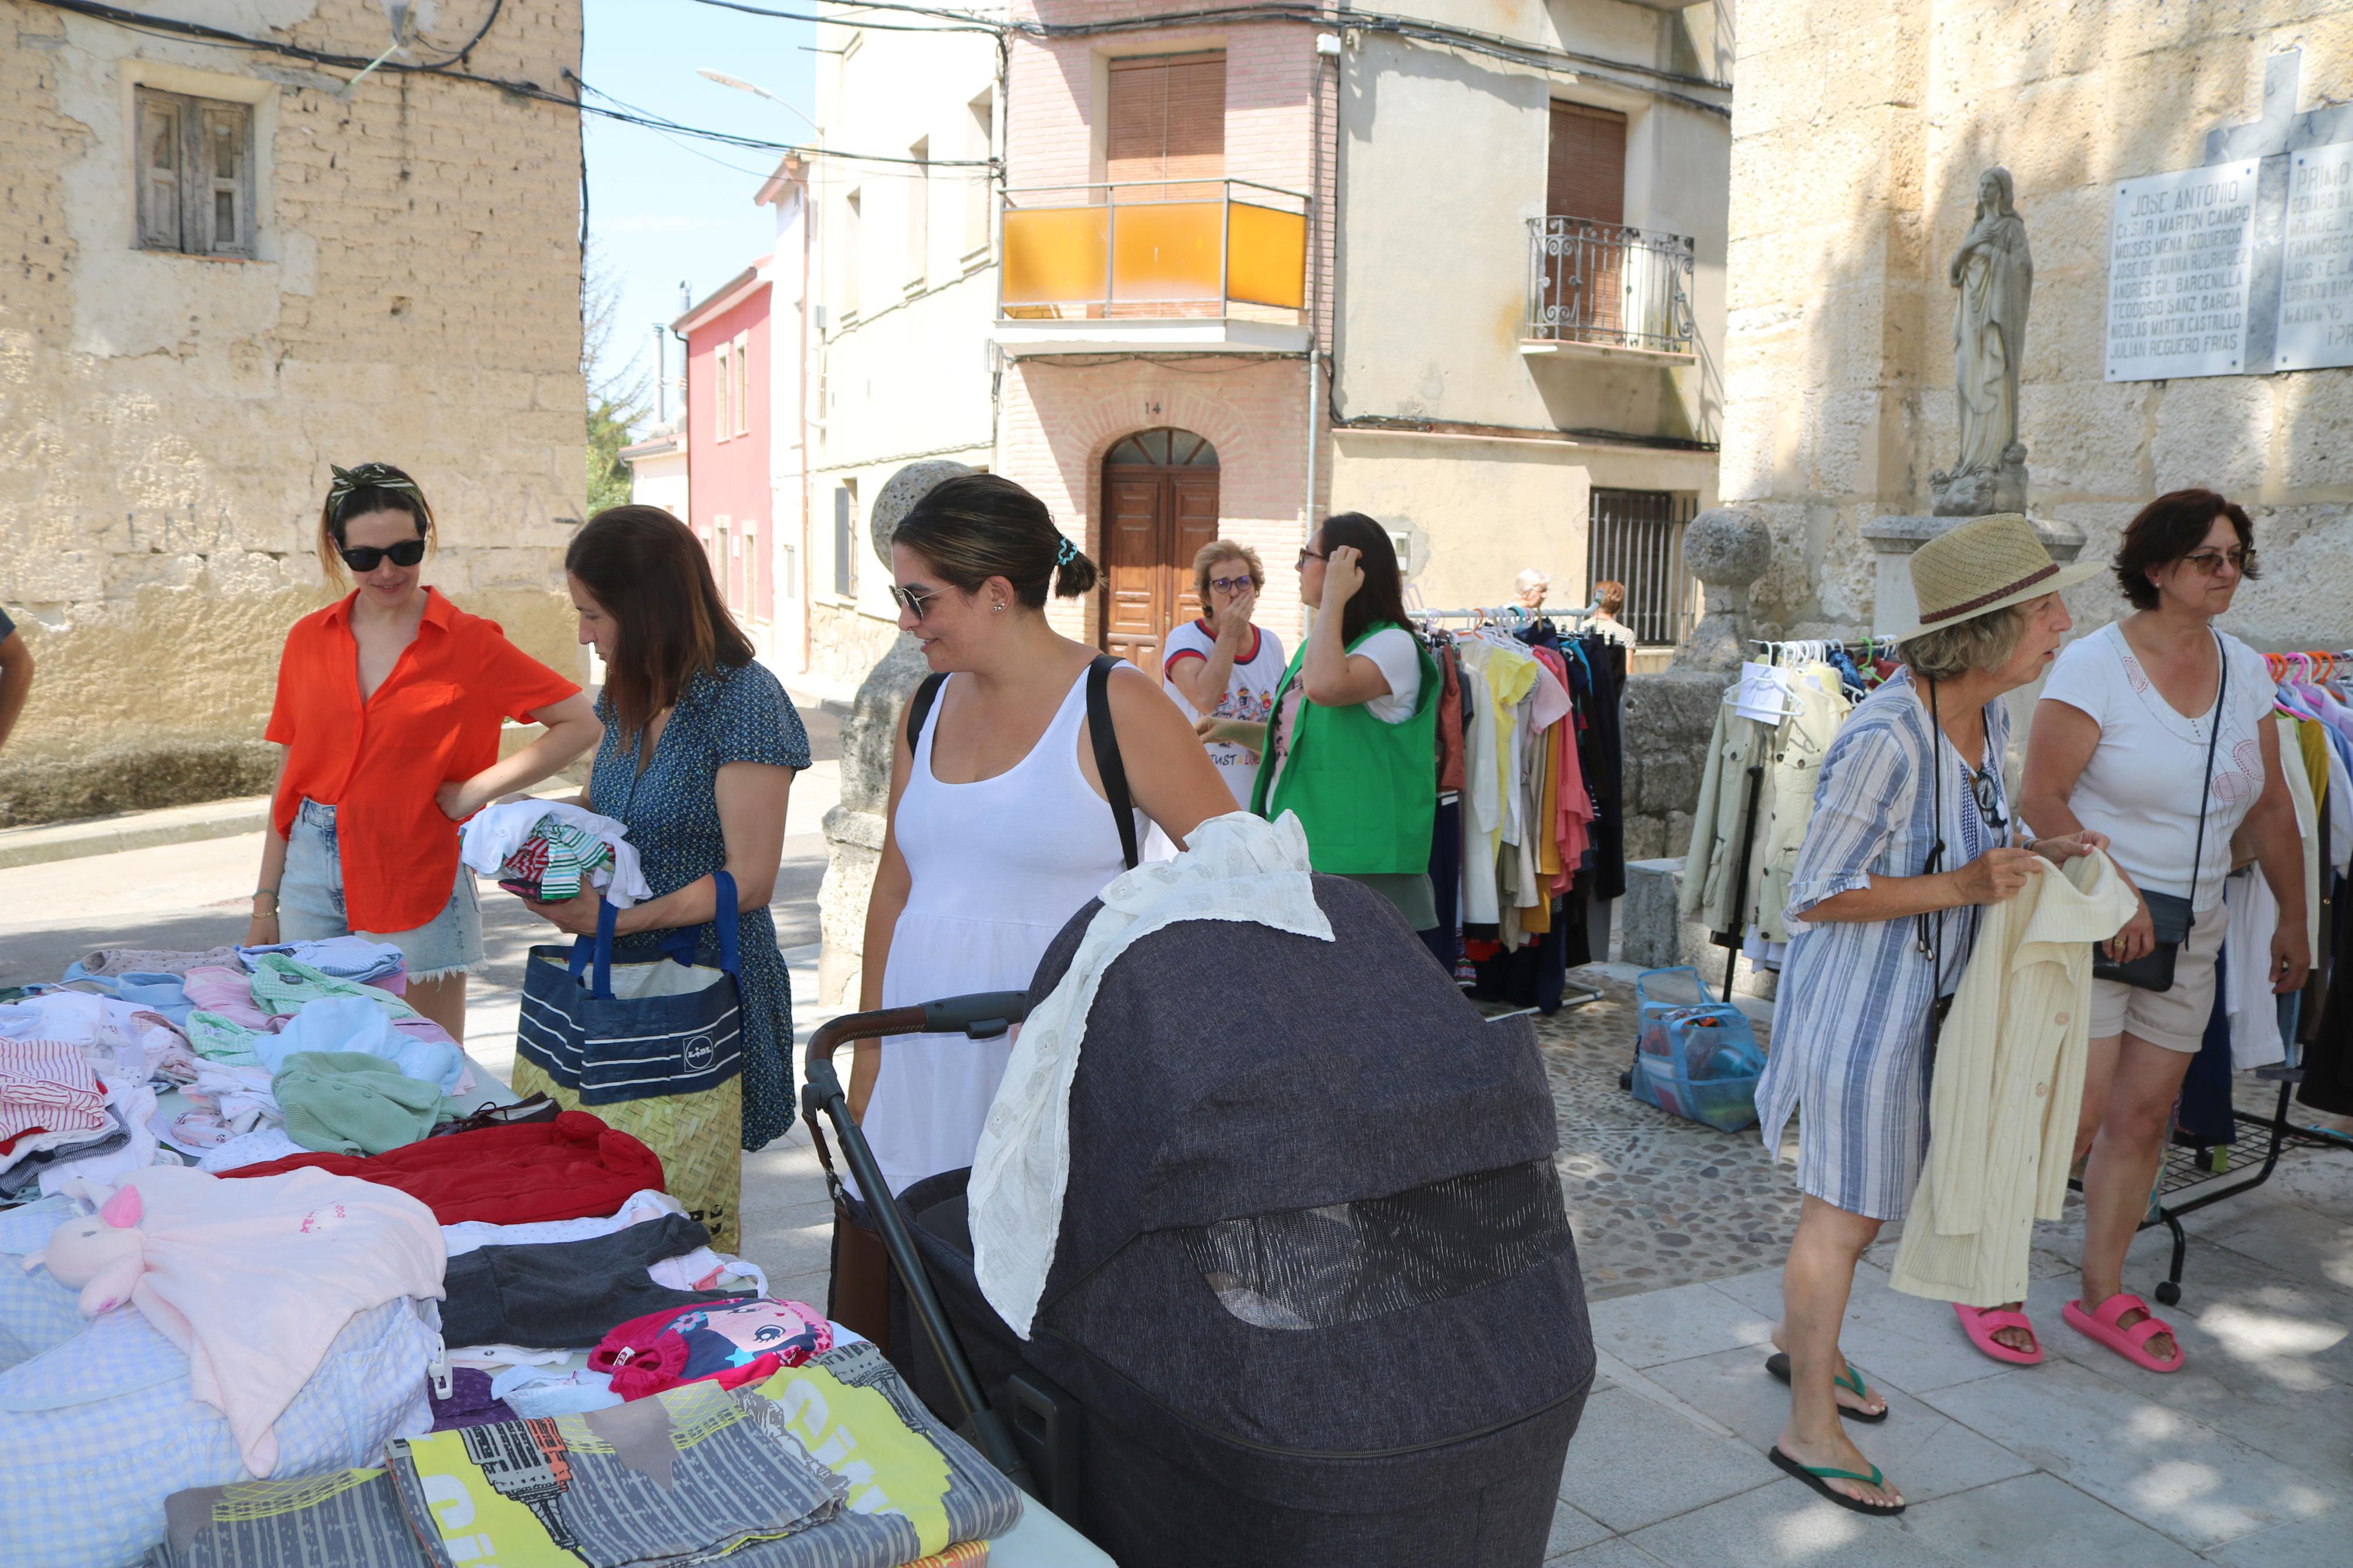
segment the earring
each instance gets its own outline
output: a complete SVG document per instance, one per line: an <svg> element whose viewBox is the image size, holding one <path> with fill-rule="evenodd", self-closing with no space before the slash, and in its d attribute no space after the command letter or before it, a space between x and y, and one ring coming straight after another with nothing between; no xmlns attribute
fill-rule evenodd
<svg viewBox="0 0 2353 1568"><path fill-rule="evenodd" d="M1006 605L1000 601L992 605L992 609L994 613L1001 613L1006 609Z"/></svg>

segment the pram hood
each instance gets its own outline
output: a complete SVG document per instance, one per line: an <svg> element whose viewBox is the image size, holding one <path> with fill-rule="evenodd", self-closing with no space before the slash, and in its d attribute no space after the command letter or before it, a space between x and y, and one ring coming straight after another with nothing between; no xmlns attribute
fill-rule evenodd
<svg viewBox="0 0 2353 1568"><path fill-rule="evenodd" d="M1176 924L1134 942L1103 974L1071 1092L1069 1174L1055 1250L1029 1344L1021 1348L959 1279L955 1289L982 1336L1072 1390L1093 1412L1180 1463L1262 1496L1341 1495L1295 1468L1361 1471L1352 1506L1384 1506L1452 1472L1401 1458L1505 1431L1546 1410L1573 1414L1594 1368L1583 1297L1552 1156L1557 1142L1553 1103L1528 1021L1485 1022L1383 898L1347 879L1316 875L1313 890L1335 935L1330 942L1225 921ZM1057 984L1096 909L1091 903L1048 948L1031 994Z"/></svg>
<svg viewBox="0 0 2353 1568"><path fill-rule="evenodd" d="M1335 932L1332 942L1226 921L1184 922L1137 942L1105 973L1087 1023L1087 1046L1072 1086L1071 1172L1046 1304L1141 1233L1387 1196L1447 1179L1548 1158L1558 1143L1554 1107L1528 1022L1487 1023L1434 963L1385 899L1344 878L1316 875L1314 893ZM1090 902L1046 950L1029 994L1040 996L1059 983L1099 904Z"/></svg>

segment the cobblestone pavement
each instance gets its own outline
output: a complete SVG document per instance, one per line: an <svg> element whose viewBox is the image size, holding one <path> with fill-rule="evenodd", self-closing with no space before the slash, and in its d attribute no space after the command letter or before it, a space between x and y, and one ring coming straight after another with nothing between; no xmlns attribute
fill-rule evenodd
<svg viewBox="0 0 2353 1568"><path fill-rule="evenodd" d="M1560 1121L1561 1145L1558 1163L1588 1296L1598 1300L1730 1277L1778 1262L1795 1229L1799 1202L1788 1165L1777 1171L1755 1130L1722 1133L1642 1104L1618 1085L1633 1047L1635 1009L1631 984L1591 968L1576 975L1604 992L1602 999L1534 1020ZM1794 1156L1794 1128L1787 1148Z"/></svg>

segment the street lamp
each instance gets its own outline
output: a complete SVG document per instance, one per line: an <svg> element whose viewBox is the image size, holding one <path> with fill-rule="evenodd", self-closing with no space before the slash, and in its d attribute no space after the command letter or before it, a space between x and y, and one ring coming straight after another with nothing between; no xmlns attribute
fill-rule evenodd
<svg viewBox="0 0 2353 1568"><path fill-rule="evenodd" d="M787 100L755 84L720 71L707 68L700 68L697 74L718 84L735 89L744 91L779 104L816 129L814 121Z"/></svg>

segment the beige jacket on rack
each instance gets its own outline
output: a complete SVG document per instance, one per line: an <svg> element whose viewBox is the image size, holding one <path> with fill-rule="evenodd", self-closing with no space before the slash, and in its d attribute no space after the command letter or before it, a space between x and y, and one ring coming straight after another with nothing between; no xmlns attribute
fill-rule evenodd
<svg viewBox="0 0 2353 1568"><path fill-rule="evenodd" d="M1929 1099L1930 1137L1927 1153L1894 1260L1891 1284L1908 1293L1987 1309L2026 1298L2032 1221L2061 1218L2085 1078L2093 945L2114 935L2137 909L2137 898L2105 854L2096 853L2033 877L2018 896L1984 909L1982 924L1936 1047Z"/></svg>
<svg viewBox="0 0 2353 1568"><path fill-rule="evenodd" d="M1811 816L1820 763L1852 707L1844 697L1836 668L1818 663L1794 672L1789 684L1792 710L1773 735L1764 789L1770 814L1763 813L1751 876L1756 893L1749 913L1749 930L1767 942L1786 942L1791 938L1785 914L1791 881Z"/></svg>

